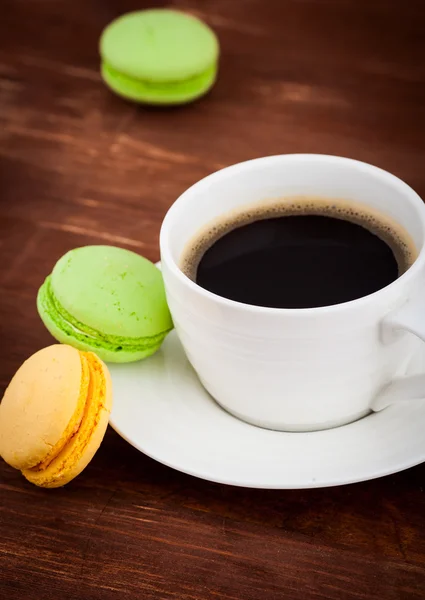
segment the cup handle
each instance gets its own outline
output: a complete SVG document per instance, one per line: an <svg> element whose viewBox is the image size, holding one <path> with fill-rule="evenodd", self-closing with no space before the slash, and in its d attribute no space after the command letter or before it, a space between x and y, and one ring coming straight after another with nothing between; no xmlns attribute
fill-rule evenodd
<svg viewBox="0 0 425 600"><path fill-rule="evenodd" d="M385 317L381 325L381 338L383 343L390 343L404 332L408 331L420 339L425 342L425 307L418 301L410 300L397 310ZM399 377L394 379L388 384L382 388L373 401L371 407L373 411L377 412L391 405L391 404L423 399L425 398L425 374L420 374L404 377Z"/></svg>

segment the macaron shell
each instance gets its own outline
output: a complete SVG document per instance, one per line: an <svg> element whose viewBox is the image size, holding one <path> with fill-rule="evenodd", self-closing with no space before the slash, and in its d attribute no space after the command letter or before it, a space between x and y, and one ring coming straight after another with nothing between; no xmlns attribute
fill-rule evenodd
<svg viewBox="0 0 425 600"><path fill-rule="evenodd" d="M40 289L37 299L37 303L38 311L44 324L48 330L55 339L63 344L68 344L82 351L90 351L95 352L104 362L123 363L137 361L145 358L156 352L159 348L165 336L165 334L159 338L156 344L149 346L147 341L147 347L142 350L137 349L116 351L103 346L101 340L94 339L89 343L85 342L78 338L78 335L65 330L58 326L56 318L50 312L46 311L43 302L43 290Z"/></svg>
<svg viewBox="0 0 425 600"><path fill-rule="evenodd" d="M39 351L22 364L16 373L5 392L0 408L0 454L7 463L20 470L30 468L39 463L48 455L51 449L59 441L75 414L80 394L82 367L79 351L69 346L53 345Z"/></svg>
<svg viewBox="0 0 425 600"><path fill-rule="evenodd" d="M109 246L87 246L72 250L66 254L56 263L51 276L51 284L52 292L59 303L76 321L94 330L93 335L99 332L112 336L131 338L153 337L160 333L169 331L173 326L166 299L161 272L149 261L136 253L120 248Z"/></svg>
<svg viewBox="0 0 425 600"><path fill-rule="evenodd" d="M112 381L108 370L101 360L91 352L84 355L90 364L91 381L85 413L82 420L80 428L63 450L46 468L40 471L34 470L23 470L23 475L31 482L41 487L52 488L63 486L80 474L92 459L101 444L107 428L112 405Z"/></svg>
<svg viewBox="0 0 425 600"><path fill-rule="evenodd" d="M219 50L219 44L213 31L199 19L178 11L166 9L153 9L128 13L118 18L105 28L100 41L100 53L104 61L117 71L134 79L160 82L184 80L203 72L217 61Z"/></svg>
<svg viewBox="0 0 425 600"><path fill-rule="evenodd" d="M114 92L126 99L138 102L154 105L177 105L184 104L205 95L211 88L214 84L216 79L217 69L215 65L199 75L190 79L167 84L157 84L150 82L141 81L127 76L117 71L105 63L101 64L101 74L104 81Z"/></svg>

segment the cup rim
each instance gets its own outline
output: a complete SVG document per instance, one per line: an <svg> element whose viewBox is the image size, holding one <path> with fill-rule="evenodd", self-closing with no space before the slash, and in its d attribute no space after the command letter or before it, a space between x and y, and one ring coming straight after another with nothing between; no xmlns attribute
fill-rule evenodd
<svg viewBox="0 0 425 600"><path fill-rule="evenodd" d="M396 288L409 282L423 266L425 262L425 242L419 250L417 257L411 266L398 278L386 286L370 294L347 302L318 307L302 308L284 308L266 307L248 304L223 297L203 288L184 274L175 260L169 247L168 238L172 222L177 206L187 202L193 195L202 193L202 189L215 180L234 173L242 172L254 164L267 163L296 160L318 161L323 160L350 165L362 170L379 176L408 196L411 202L417 210L421 222L423 238L425 239L425 206L420 196L406 183L401 179L385 170L365 162L341 156L322 154L292 153L266 156L236 163L212 173L193 184L178 197L168 210L163 220L160 231L160 242L161 260L183 284L194 292L215 303L227 308L242 310L253 314L272 315L322 315L360 308L374 300L389 294Z"/></svg>

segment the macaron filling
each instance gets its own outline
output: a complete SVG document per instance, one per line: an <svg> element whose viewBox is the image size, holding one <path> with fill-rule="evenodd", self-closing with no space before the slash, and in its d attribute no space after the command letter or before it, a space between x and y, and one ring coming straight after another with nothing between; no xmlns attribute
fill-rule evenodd
<svg viewBox="0 0 425 600"><path fill-rule="evenodd" d="M105 349L114 352L138 352L150 349L160 345L171 328L153 336L137 337L122 337L103 333L94 329L88 325L82 323L75 319L60 303L56 297L52 288L51 276L48 276L39 291L38 300L54 323L59 329L69 336L94 349L98 348L103 350Z"/></svg>
<svg viewBox="0 0 425 600"><path fill-rule="evenodd" d="M82 364L82 379L80 396L78 404L82 403L83 409L79 423L75 422L73 418L61 439L55 446L55 454L49 452L49 459L45 458L42 462L34 467L22 471L23 475L32 483L46 487L55 487L61 484L61 479L66 476L68 469L78 461L91 439L94 430L99 421L101 412L110 409L105 405L106 391L106 382L101 362L94 353L80 352Z"/></svg>
<svg viewBox="0 0 425 600"><path fill-rule="evenodd" d="M108 63L104 61L101 66L101 71L104 81L112 88L119 93L124 94L128 97L136 100L149 98L152 101L168 103L172 102L174 97L175 102L182 101L188 98L193 98L204 93L214 84L217 73L217 63L213 64L204 71L194 76L184 80L166 81L153 81L137 79L118 71Z"/></svg>

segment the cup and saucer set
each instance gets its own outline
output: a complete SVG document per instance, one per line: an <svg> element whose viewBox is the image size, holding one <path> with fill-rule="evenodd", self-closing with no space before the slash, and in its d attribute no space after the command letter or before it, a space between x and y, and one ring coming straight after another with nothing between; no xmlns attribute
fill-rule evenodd
<svg viewBox="0 0 425 600"><path fill-rule="evenodd" d="M117 433L143 453L168 466L194 476L219 483L255 488L284 489L328 487L373 479L406 469L425 461L425 204L407 184L381 169L351 159L321 155L296 155L271 156L234 165L207 177L188 189L171 207L164 220L160 234L161 266L169 305L175 327L157 353L144 361L122 365L110 364L115 400L110 423ZM400 234L402 247L413 243L416 254L404 272L379 290L350 301L309 308L272 308L232 300L207 290L185 274L181 266L182 256L199 232L235 213L289 198L326 198L336 205L355 204L357 213L374 215L384 223L391 222Z"/></svg>

